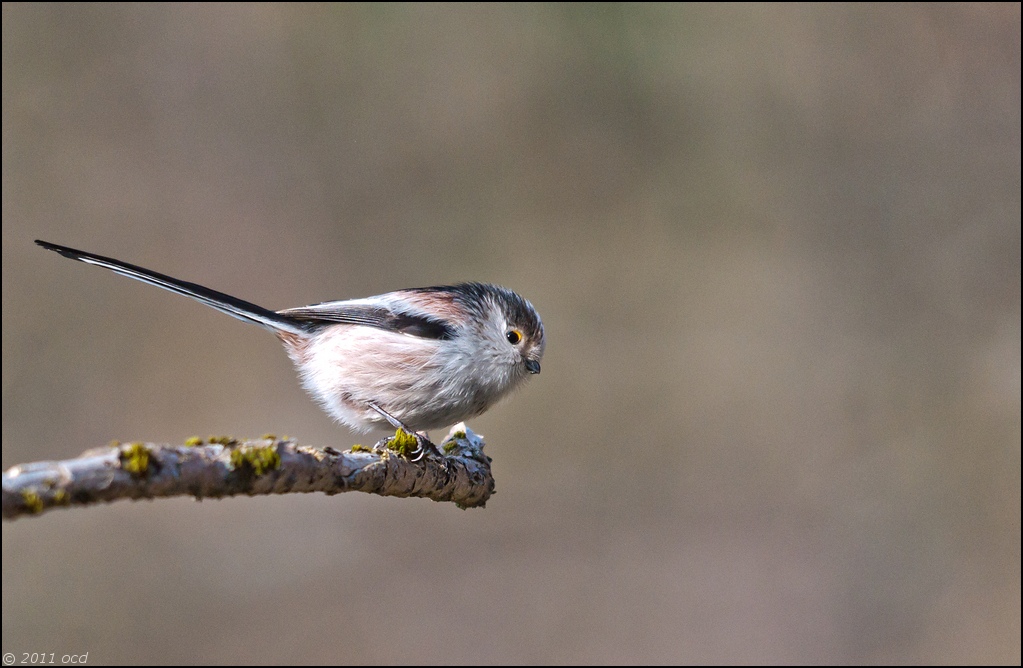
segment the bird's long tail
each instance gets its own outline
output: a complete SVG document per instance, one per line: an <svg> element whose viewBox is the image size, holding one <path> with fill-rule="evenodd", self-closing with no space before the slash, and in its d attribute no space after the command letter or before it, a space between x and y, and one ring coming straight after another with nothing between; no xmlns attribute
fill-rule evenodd
<svg viewBox="0 0 1023 668"><path fill-rule="evenodd" d="M259 325L278 333L287 333L302 336L308 333L307 328L300 322L259 306L197 284L184 281L118 260L42 241L36 240L36 244L60 254L65 257L105 268L120 274L196 300L219 311L243 321Z"/></svg>

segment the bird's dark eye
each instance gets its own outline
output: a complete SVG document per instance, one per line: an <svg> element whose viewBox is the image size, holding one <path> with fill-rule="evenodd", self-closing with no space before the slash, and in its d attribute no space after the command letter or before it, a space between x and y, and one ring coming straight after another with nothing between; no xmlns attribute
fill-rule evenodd
<svg viewBox="0 0 1023 668"><path fill-rule="evenodd" d="M517 330L512 329L506 333L506 337L509 342L514 345L518 344L522 338L522 334Z"/></svg>

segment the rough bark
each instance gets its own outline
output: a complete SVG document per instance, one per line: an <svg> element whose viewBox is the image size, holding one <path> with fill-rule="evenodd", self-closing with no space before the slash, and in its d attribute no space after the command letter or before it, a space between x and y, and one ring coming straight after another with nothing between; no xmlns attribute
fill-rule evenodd
<svg viewBox="0 0 1023 668"><path fill-rule="evenodd" d="M147 499L188 495L198 499L230 496L318 492L329 494L359 491L387 496L420 497L452 502L462 508L483 507L495 489L489 459L483 452L484 440L462 424L455 426L441 446L444 456L430 455L413 462L407 455L416 446L413 438L401 433L370 448L356 448L346 451L300 445L293 440L273 437L242 441L229 438L193 439L181 446L143 443L117 444L90 450L73 459L16 465L3 474L2 513L4 519L37 515L54 508L80 506L123 499Z"/></svg>

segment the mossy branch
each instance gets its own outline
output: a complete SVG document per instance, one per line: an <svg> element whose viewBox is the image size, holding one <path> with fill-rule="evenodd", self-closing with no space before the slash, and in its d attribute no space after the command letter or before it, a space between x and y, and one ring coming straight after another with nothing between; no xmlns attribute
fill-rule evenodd
<svg viewBox="0 0 1023 668"><path fill-rule="evenodd" d="M344 453L329 447L320 449L268 435L261 439L240 442L230 438L191 439L178 446L136 443L92 449L75 459L32 463L12 467L2 475L2 513L4 520L38 514L53 508L86 505L123 499L193 496L198 499L230 496L318 492L330 495L354 490L387 496L420 497L453 502L460 507L483 507L495 489L489 459L483 452L484 440L462 424L453 428L442 445L444 457L428 456L414 463L407 458L408 439L388 438L373 448L357 446Z"/></svg>

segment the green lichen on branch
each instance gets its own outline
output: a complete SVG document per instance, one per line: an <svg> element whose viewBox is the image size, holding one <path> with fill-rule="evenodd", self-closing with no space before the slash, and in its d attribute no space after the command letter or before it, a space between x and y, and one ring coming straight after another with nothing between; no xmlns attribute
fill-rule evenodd
<svg viewBox="0 0 1023 668"><path fill-rule="evenodd" d="M281 464L281 458L275 446L256 447L250 446L242 446L231 451L230 460L232 468L238 471L247 471L257 476L261 476L270 471L279 468Z"/></svg>
<svg viewBox="0 0 1023 668"><path fill-rule="evenodd" d="M142 442L133 442L121 450L119 457L122 469L137 477L144 477L148 474L150 462L150 452Z"/></svg>
<svg viewBox="0 0 1023 668"><path fill-rule="evenodd" d="M419 448L419 443L417 437L399 428L393 437L388 440L387 445L388 449L396 452L402 456L408 458L417 452Z"/></svg>
<svg viewBox="0 0 1023 668"><path fill-rule="evenodd" d="M28 513L33 514L39 514L44 510L45 506L43 501L39 494L31 490L22 490L21 495L23 504Z"/></svg>

